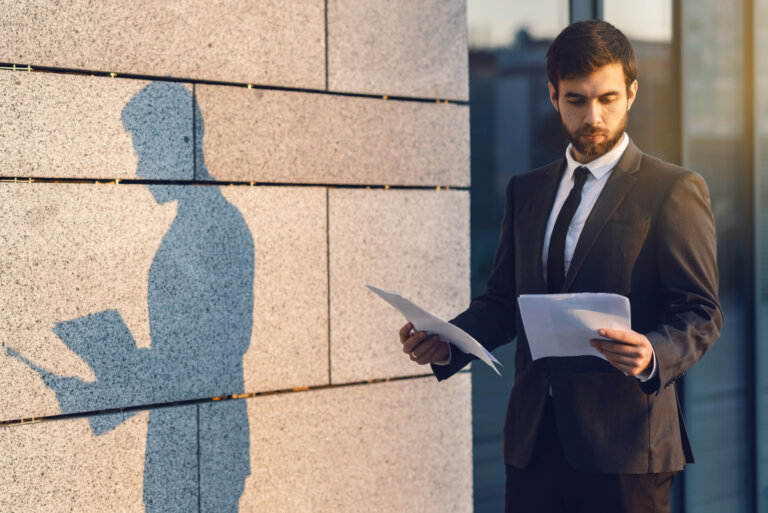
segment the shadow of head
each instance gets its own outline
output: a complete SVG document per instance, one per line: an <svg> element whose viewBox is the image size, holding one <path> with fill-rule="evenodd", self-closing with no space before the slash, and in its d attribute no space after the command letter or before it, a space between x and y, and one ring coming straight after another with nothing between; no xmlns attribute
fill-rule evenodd
<svg viewBox="0 0 768 513"><path fill-rule="evenodd" d="M121 117L125 130L131 134L134 149L138 157L137 177L141 179L162 181L171 180L190 180L197 174L200 179L211 179L202 162L201 144L203 133L203 124L201 112L193 95L185 85L179 83L158 81L150 84L135 94L123 109ZM171 186L149 185L149 189L160 204L179 198L180 188ZM196 154L199 160L196 167L195 158Z"/></svg>

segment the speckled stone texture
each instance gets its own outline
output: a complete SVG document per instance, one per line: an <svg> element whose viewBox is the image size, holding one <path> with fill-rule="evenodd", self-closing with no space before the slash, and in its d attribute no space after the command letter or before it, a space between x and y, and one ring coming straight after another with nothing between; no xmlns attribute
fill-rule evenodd
<svg viewBox="0 0 768 513"><path fill-rule="evenodd" d="M0 427L0 512L50 513L70 512L99 513L110 511L145 513L142 495L148 412L138 414L116 429L97 437L91 432L87 418L46 422L34 424Z"/></svg>
<svg viewBox="0 0 768 513"><path fill-rule="evenodd" d="M329 89L341 91L463 100L468 100L467 29L465 0L401 0L386 2L371 0L328 0L328 61Z"/></svg>
<svg viewBox="0 0 768 513"><path fill-rule="evenodd" d="M431 372L428 366L420 366L410 361L402 351L397 331L407 322L398 312L364 286L368 283L384 289L396 291L447 321L469 305L469 193L465 191L349 190L329 190L329 220L332 382L337 383L373 378L410 375Z"/></svg>
<svg viewBox="0 0 768 513"><path fill-rule="evenodd" d="M114 428L97 435L91 429L93 417L0 427L0 511L45 513L65 511L90 512L117 511L138 512L149 511L197 511L198 502L204 511L238 511L300 512L417 511L421 513L472 512L471 376L463 372L445 383L425 378L214 402L133 412L131 418L113 420L114 414L98 415Z"/></svg>
<svg viewBox="0 0 768 513"><path fill-rule="evenodd" d="M332 511L337 513L380 512L458 513L472 511L472 455L470 374L462 373L443 383L427 378L264 397L247 401L251 430L251 474L240 502L240 511L265 511L283 513Z"/></svg>
<svg viewBox="0 0 768 513"><path fill-rule="evenodd" d="M75 0L70 2L24 2L4 1L0 10L0 32L4 36L0 56L2 62L128 73L314 88L325 88L324 0L277 1L173 0L168 1L142 0L130 2L111 0L96 2Z"/></svg>
<svg viewBox="0 0 768 513"><path fill-rule="evenodd" d="M27 425L13 425L0 428L0 489L0 511L43 512L75 511L80 512L129 511L143 512L168 511L197 512L199 503L208 506L198 511L232 511L231 504L236 504L248 473L249 443L245 401L239 400L218 402L133 412L133 418L119 424L113 420L116 414L103 414L93 417L50 421ZM97 434L88 429L97 416L115 425L110 431ZM238 450L242 456L228 458L228 465L220 465L220 456L228 448ZM230 491L230 497L215 504L210 499L222 491ZM218 474L197 470L216 462ZM198 408L214 409L218 415L203 417ZM242 409L241 422L226 410ZM232 433L240 433L239 441L233 440ZM205 450L216 445L217 451ZM236 465L239 458L244 464Z"/></svg>
<svg viewBox="0 0 768 513"><path fill-rule="evenodd" d="M328 383L328 346L326 190L322 188L296 187L231 187L221 187L225 197L243 212L254 240L255 251L253 332L249 349L243 358L246 392L280 389Z"/></svg>
<svg viewBox="0 0 768 513"><path fill-rule="evenodd" d="M3 107L0 112L0 176L71 178L136 178L137 156L132 143L132 137L123 124L121 116L128 102L150 82L144 81L70 75L0 71L0 95L3 99ZM161 88L156 95L156 103L173 105L164 122L174 124L174 130L186 134L188 141L170 142L159 140L153 158L160 161L170 152L181 151L186 158L178 159L172 171L166 174L169 179L191 180L193 176L192 141L192 105L191 86L175 84Z"/></svg>
<svg viewBox="0 0 768 513"><path fill-rule="evenodd" d="M196 93L205 123L204 149L206 159L216 179L271 182L327 183L468 186L470 181L469 164L469 107L445 104L409 102L290 92L251 90L241 88L214 86L196 86Z"/></svg>
<svg viewBox="0 0 768 513"><path fill-rule="evenodd" d="M328 383L326 190L318 188L108 185L32 183L21 184L0 184L0 242L4 249L0 262L4 293L0 297L0 380L5 388L0 400L0 421L109 408ZM109 430L109 425L93 427L98 431Z"/></svg>

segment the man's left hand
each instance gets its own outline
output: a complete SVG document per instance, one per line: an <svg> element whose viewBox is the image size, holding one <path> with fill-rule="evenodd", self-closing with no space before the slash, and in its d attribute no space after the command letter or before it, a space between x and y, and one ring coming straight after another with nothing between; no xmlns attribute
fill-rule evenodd
<svg viewBox="0 0 768 513"><path fill-rule="evenodd" d="M634 376L650 373L653 360L653 349L646 336L631 330L627 331L610 329L600 329L598 334L613 340L592 339L589 344L603 354L614 367L626 374Z"/></svg>

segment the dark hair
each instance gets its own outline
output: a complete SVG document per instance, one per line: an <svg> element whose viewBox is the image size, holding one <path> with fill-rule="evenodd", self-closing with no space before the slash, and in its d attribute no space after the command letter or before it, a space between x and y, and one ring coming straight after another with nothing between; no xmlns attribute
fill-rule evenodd
<svg viewBox="0 0 768 513"><path fill-rule="evenodd" d="M549 79L556 91L559 90L559 81L587 75L606 65L617 62L622 63L627 89L637 78L637 63L634 51L626 36L618 29L609 23L601 20L587 20L574 23L562 30L549 47L546 57L546 66Z"/></svg>

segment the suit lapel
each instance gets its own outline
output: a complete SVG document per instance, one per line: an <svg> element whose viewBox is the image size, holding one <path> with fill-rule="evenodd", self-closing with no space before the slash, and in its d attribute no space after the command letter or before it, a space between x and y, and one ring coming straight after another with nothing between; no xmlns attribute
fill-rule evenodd
<svg viewBox="0 0 768 513"><path fill-rule="evenodd" d="M528 285L532 288L529 293L547 293L547 287L544 279L542 263L542 255L546 226L565 166L565 158L558 162L554 162L540 173L529 175L530 182L519 184L519 196L514 199L521 205L516 215L516 231L519 235L516 244L529 247L534 251L523 251L518 254L526 256L527 261L521 263L520 269L533 271L520 273L520 276L530 277L534 281Z"/></svg>
<svg viewBox="0 0 768 513"><path fill-rule="evenodd" d="M587 219L581 234L577 242L574 252L563 286L563 292L567 292L570 288L584 261L599 235L621 202L637 181L634 175L639 169L642 154L630 139L626 149L613 171Z"/></svg>

